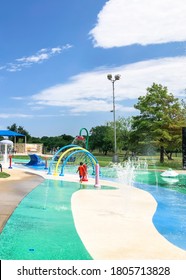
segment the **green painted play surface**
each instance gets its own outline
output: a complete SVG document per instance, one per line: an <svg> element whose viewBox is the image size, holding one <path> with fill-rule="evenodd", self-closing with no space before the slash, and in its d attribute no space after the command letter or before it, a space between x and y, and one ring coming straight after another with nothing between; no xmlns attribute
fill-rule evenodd
<svg viewBox="0 0 186 280"><path fill-rule="evenodd" d="M71 209L71 195L83 187L78 183L53 180L46 180L36 188L23 199L10 218L0 236L0 259L23 260L91 260L92 258L82 242L76 230ZM90 186L89 188L94 188Z"/></svg>

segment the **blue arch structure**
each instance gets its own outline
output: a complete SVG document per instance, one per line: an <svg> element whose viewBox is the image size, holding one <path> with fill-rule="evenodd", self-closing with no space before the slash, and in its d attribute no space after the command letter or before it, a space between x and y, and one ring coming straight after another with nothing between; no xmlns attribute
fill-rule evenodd
<svg viewBox="0 0 186 280"><path fill-rule="evenodd" d="M67 145L59 149L53 156L49 166L48 173L46 173L51 175L52 173L51 174L52 166L54 164L56 156L62 151L69 148L74 147L80 147L78 145L70 144L68 145Z"/></svg>
<svg viewBox="0 0 186 280"><path fill-rule="evenodd" d="M61 172L59 175L62 176L64 176L64 170L65 166L68 161L70 157L77 153L85 153L89 158L91 162L93 170L93 174L92 175L96 174L95 173L95 165L93 161L94 160L96 164L98 163L97 159L88 151L84 150L76 150L69 154L65 160L62 165Z"/></svg>

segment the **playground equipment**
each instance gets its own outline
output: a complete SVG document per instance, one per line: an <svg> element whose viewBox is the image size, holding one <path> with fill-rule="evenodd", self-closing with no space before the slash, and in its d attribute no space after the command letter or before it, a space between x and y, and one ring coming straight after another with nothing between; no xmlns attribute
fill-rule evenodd
<svg viewBox="0 0 186 280"><path fill-rule="evenodd" d="M95 172L95 164L98 163L97 159L87 150L77 145L70 144L59 149L53 157L50 163L49 167L48 174L52 174L52 170L54 170L54 175L57 175L59 173L60 176L63 176L64 174L64 169L67 164L67 163L72 162L72 158L75 164L78 165L80 161L81 160L77 158L74 156L78 154L77 153L83 154L84 156L84 162L89 161L91 165L93 170L93 175ZM58 171L59 167L60 165L61 167L61 172ZM56 160L57 158L57 164L56 162L55 158ZM82 158L81 161L83 161Z"/></svg>
<svg viewBox="0 0 186 280"><path fill-rule="evenodd" d="M82 135L82 131L85 130L86 134L86 143L85 147L88 151L89 138L89 134L87 129L85 128L81 128L79 134L80 137Z"/></svg>
<svg viewBox="0 0 186 280"><path fill-rule="evenodd" d="M66 155L68 153L72 151L74 151L68 155L65 159L62 164L61 171L59 175L62 176L64 176L64 170L65 166L70 158L76 154L78 153L82 153L86 155L87 156L85 160L87 164L87 162L89 158L92 168L92 175L96 174L95 173L95 165L97 162L96 158L89 152L85 149L80 147L74 147L69 149L62 154L57 163L56 166L55 170L54 175L57 175L57 171L60 163L60 159Z"/></svg>
<svg viewBox="0 0 186 280"><path fill-rule="evenodd" d="M13 145L13 142L9 140L4 139L6 140L1 140L0 143L0 149L2 157L1 164L2 166L6 168L9 167L9 156L11 153Z"/></svg>
<svg viewBox="0 0 186 280"><path fill-rule="evenodd" d="M98 187L100 187L99 180L99 176L100 172L99 168L99 164L96 164L96 168L95 177L95 185L93 186Z"/></svg>
<svg viewBox="0 0 186 280"><path fill-rule="evenodd" d="M86 149L87 150L88 150L89 138L89 134L87 129L85 128L81 128L78 136L76 136L72 143L73 144L74 144L85 147ZM82 132L84 129L86 133L86 137L82 136Z"/></svg>
<svg viewBox="0 0 186 280"><path fill-rule="evenodd" d="M68 165L72 165L76 167L76 171L80 161L84 162L88 168L90 174L90 169L92 169L92 174L97 176L97 180L99 180L99 175L97 175L96 174L96 170L100 170L95 168L97 167L95 166L99 166L97 159L87 150L77 145L75 145L71 144L63 147L56 152L51 161L48 170L48 174L56 176L58 175L60 176L64 176L65 167ZM88 180L88 178L84 178L84 180ZM96 187L100 184L96 183ZM82 160L82 156L84 157ZM57 163L56 161L57 158Z"/></svg>
<svg viewBox="0 0 186 280"><path fill-rule="evenodd" d="M30 161L25 165L30 166L45 166L45 162L40 158L42 157L40 157L36 154L29 154L30 158Z"/></svg>

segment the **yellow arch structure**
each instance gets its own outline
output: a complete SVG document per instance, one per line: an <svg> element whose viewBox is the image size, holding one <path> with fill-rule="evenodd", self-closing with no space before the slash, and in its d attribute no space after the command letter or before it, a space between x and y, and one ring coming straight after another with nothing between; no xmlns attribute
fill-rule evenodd
<svg viewBox="0 0 186 280"><path fill-rule="evenodd" d="M87 152L89 151L81 147L74 147L72 148L71 148L62 153L57 162L54 174L54 176L57 176L57 173L60 162L63 157L64 156L69 152L73 150L83 150Z"/></svg>

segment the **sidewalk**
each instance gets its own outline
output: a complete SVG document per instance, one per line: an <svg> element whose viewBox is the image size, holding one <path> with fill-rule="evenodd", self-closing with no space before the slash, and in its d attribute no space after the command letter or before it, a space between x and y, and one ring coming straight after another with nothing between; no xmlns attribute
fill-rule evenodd
<svg viewBox="0 0 186 280"><path fill-rule="evenodd" d="M28 173L28 172L16 169L5 169L3 170L11 175L11 176L7 178L0 178L0 232L1 232L5 224L12 213L17 206L24 197L33 189L43 181L43 178L39 176Z"/></svg>

